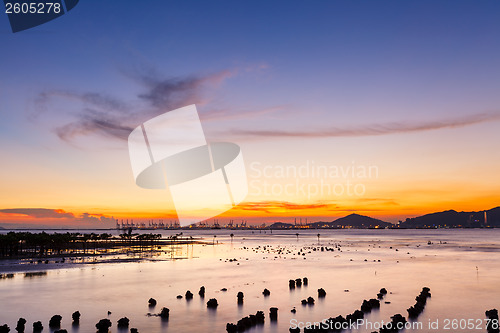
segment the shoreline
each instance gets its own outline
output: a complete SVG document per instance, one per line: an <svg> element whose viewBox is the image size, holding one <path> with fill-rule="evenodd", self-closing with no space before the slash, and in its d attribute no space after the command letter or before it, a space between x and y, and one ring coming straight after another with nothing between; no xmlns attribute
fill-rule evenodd
<svg viewBox="0 0 500 333"><path fill-rule="evenodd" d="M42 271L72 267L80 265L152 261L162 261L174 259L182 259L182 256L174 256L179 247L186 245L199 245L216 244L204 241L200 238L191 236L183 238L181 233L164 238L161 234L124 234L116 236L105 233L100 234L60 233L49 234L47 233L12 232L0 236L0 273L9 273Z"/></svg>
<svg viewBox="0 0 500 333"><path fill-rule="evenodd" d="M161 258L155 259L151 257L146 257L138 258L134 257L132 258L110 258L103 260L96 261L90 260L87 261L83 260L79 262L50 262L46 264L44 263L10 263L3 265L0 260L0 280L8 278L6 275L11 274L19 275L36 272L45 272L63 269L70 269L95 265L108 264L133 263L146 262L161 262L166 261L188 259L185 257L180 257L172 259L168 258ZM30 277L29 275L24 277Z"/></svg>
<svg viewBox="0 0 500 333"><path fill-rule="evenodd" d="M190 331L203 331L224 332L257 310L266 313L266 321L260 329L263 333L289 330L291 323L315 322L332 316L352 314L354 309L366 310L367 321L377 323L399 313L408 319L407 310L411 306L418 310L420 305L415 305L415 297L424 285L436 291L429 308L422 312L421 322L468 314L479 319L484 317L484 311L495 308L500 244L494 233L474 232L464 237L461 232L451 233L456 237L442 237L448 233L408 232L404 234L388 232L383 238L379 232L358 232L355 238L352 233L321 232L321 237L317 237L318 232L296 233L286 232L270 234L235 233L232 243L228 231L207 234L185 232L184 236L203 236L205 244L174 246L176 252L159 255L98 255L85 257L85 262L55 262L58 258L51 258L48 264L15 264L22 261L10 260L0 270L11 270L12 278L0 279L0 286L9 304L5 309L2 322L14 327L19 316L31 323L41 320L45 324L52 315L63 316L62 326L70 332L94 331L95 323L105 318L113 323L112 332L116 329L118 320L127 317L140 332L165 332L167 323L156 315L164 307L171 309L168 331L186 331L187 324L195 315L198 319ZM388 293L375 311L368 311L381 287L387 288ZM487 261L482 261L484 249L471 247L480 238L484 240L479 245L496 248ZM76 310L83 314L79 329L72 327L71 313ZM289 286L292 279L296 281L308 277L308 283L292 289ZM268 311L272 308L279 309L278 321L269 321ZM195 294L200 286L206 286L206 296L203 300ZM18 296L21 291L34 296L33 301L27 302ZM207 302L216 298L220 309L208 308ZM465 299L469 301L467 313L461 311L460 301ZM158 308L151 308L148 304L149 297L158 301ZM194 299L185 297L187 289L194 293ZM367 333L374 332L360 327L356 332ZM171 260L171 253L176 259L193 258L198 260ZM463 294L457 296L456 288L462 288ZM240 291L245 299L238 303ZM472 250L466 256L462 250ZM151 261L162 260L158 265ZM102 263L111 265L94 266Z"/></svg>

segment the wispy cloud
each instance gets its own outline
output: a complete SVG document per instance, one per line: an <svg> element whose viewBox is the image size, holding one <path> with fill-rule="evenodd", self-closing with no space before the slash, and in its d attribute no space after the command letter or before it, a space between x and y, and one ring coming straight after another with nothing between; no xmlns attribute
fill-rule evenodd
<svg viewBox="0 0 500 333"><path fill-rule="evenodd" d="M231 71L227 70L205 75L174 78L160 78L150 73L142 73L128 76L141 85L143 91L138 93L133 101L126 101L100 92L87 92L81 93L63 90L53 90L41 92L36 100L37 110L49 110L54 103L62 101L73 101L80 107L74 116L74 120L68 122L55 128L55 132L61 140L69 141L78 136L85 135L98 134L120 139L126 139L131 131L139 124L153 117L173 109L192 104L204 104L203 94L204 88L216 86L233 75Z"/></svg>
<svg viewBox="0 0 500 333"><path fill-rule="evenodd" d="M35 218L73 218L75 217L73 213L65 212L64 210L58 209L33 208L32 208L15 208L11 209L4 209L0 210L0 213L15 215L28 217Z"/></svg>
<svg viewBox="0 0 500 333"><path fill-rule="evenodd" d="M12 225L32 225L49 226L72 227L79 227L83 226L88 227L114 227L115 223L115 219L111 216L107 216L102 214L83 213L78 215L61 209L35 208L9 208L9 209L0 209L0 223L3 224L8 223Z"/></svg>
<svg viewBox="0 0 500 333"><path fill-rule="evenodd" d="M133 127L127 125L121 117L111 117L101 112L90 112L87 114L81 114L78 120L69 123L55 128L54 130L58 137L65 141L69 141L75 137L80 135L99 134L125 140L133 129Z"/></svg>
<svg viewBox="0 0 500 333"><path fill-rule="evenodd" d="M205 121L224 120L230 120L245 119L257 117L285 110L286 106L284 105L279 105L271 107L255 110L240 110L236 111L233 109L213 109L209 111L200 114L200 118Z"/></svg>
<svg viewBox="0 0 500 333"><path fill-rule="evenodd" d="M256 202L245 202L238 205L235 209L255 211L263 212L268 213L282 213L288 211L295 211L317 209L325 209L325 210L337 208L338 206L334 204L323 203L307 204L300 204L284 201L260 201Z"/></svg>
<svg viewBox="0 0 500 333"><path fill-rule="evenodd" d="M386 198L365 198L361 197L363 198L358 198L354 201L358 204L366 204L383 205L393 206L397 206L401 205L394 199Z"/></svg>
<svg viewBox="0 0 500 333"><path fill-rule="evenodd" d="M151 106L160 110L168 110L177 108L189 104L197 103L200 99L200 90L207 84L217 85L233 75L231 72L226 70L211 75L199 77L195 76L190 76L182 78L174 78L160 79L150 76L140 76L139 80L149 90L145 93L139 94L138 97L148 102Z"/></svg>
<svg viewBox="0 0 500 333"><path fill-rule="evenodd" d="M324 201L302 204L285 201L266 201L244 202L236 206L233 210L250 211L271 214L277 216L291 212L297 212L304 211L304 214L309 214L314 210L316 215L323 213L326 216L333 213L337 214L342 212L346 213L359 212L375 212L387 210L386 206L400 206L394 199L376 198L359 198L351 205L340 205L334 202Z"/></svg>
<svg viewBox="0 0 500 333"><path fill-rule="evenodd" d="M48 103L53 99L57 98L61 98L74 101L83 103L103 110L118 111L128 111L128 104L118 99L103 93L90 92L86 93L79 93L63 90L52 90L41 92L37 97L36 102L40 107L44 106Z"/></svg>
<svg viewBox="0 0 500 333"><path fill-rule="evenodd" d="M463 127L476 124L500 120L500 112L490 112L470 115L461 117L412 123L400 122L395 122L346 127L334 127L303 130L285 130L279 129L273 130L233 129L229 130L230 135L244 138L270 138L274 137L295 138L316 138L339 137L349 137L376 136L403 133L417 132L442 129Z"/></svg>

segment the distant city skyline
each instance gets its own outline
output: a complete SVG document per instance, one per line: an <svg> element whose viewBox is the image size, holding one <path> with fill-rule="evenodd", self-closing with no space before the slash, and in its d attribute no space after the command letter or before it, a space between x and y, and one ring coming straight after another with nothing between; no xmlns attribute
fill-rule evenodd
<svg viewBox="0 0 500 333"><path fill-rule="evenodd" d="M225 141L237 143L242 149L249 182L249 194L242 203L216 218L223 220L246 220L251 223L293 222L294 217L330 221L354 212L392 222L441 210L481 211L500 206L500 157L497 153L500 140L500 1L341 2L258 1L250 2L153 2L142 4L84 1L59 19L13 35L6 15L0 15L0 34L4 52L0 84L0 226L48 226L93 227L114 225L116 219L176 219L170 193L138 188L134 183L126 140L131 130L152 117L179 107L196 103L207 142ZM303 176L287 172L308 165L337 169L337 175ZM372 176L359 177L350 168L376 168Z"/></svg>

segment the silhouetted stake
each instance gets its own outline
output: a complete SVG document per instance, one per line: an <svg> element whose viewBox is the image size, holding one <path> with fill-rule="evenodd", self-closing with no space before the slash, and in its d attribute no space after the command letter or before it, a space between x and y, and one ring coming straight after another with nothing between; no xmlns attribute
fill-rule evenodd
<svg viewBox="0 0 500 333"><path fill-rule="evenodd" d="M128 328L129 326L129 322L130 322L128 318L127 317L123 317L118 320L118 322L117 326L120 328Z"/></svg>
<svg viewBox="0 0 500 333"><path fill-rule="evenodd" d="M49 327L52 328L59 328L61 323L62 317L63 316L58 315L53 315L49 321Z"/></svg>
<svg viewBox="0 0 500 333"><path fill-rule="evenodd" d="M16 328L15 328L18 333L23 333L25 332L25 328L26 320L23 318L19 318L19 319L17 323Z"/></svg>
<svg viewBox="0 0 500 333"><path fill-rule="evenodd" d="M239 291L241 292L238 292L237 296L238 302L238 304L242 304L243 302L244 295L243 292Z"/></svg>
<svg viewBox="0 0 500 333"><path fill-rule="evenodd" d="M497 309L493 309L486 311L485 314L488 319L490 319L490 321L487 325L487 332L490 333L499 333L498 322L499 318L498 311Z"/></svg>
<svg viewBox="0 0 500 333"><path fill-rule="evenodd" d="M270 310L270 320L272 321L276 321L278 316L278 308L274 307L271 307Z"/></svg>
<svg viewBox="0 0 500 333"><path fill-rule="evenodd" d="M41 322L42 321L37 321L33 323L33 332L36 333L41 332L43 330L43 326Z"/></svg>
<svg viewBox="0 0 500 333"><path fill-rule="evenodd" d="M80 320L80 317L81 315L79 311L75 311L72 315L73 324L76 325L78 325Z"/></svg>
<svg viewBox="0 0 500 333"><path fill-rule="evenodd" d="M102 319L95 325L98 330L99 333L108 333L109 328L113 325L109 319Z"/></svg>
<svg viewBox="0 0 500 333"><path fill-rule="evenodd" d="M216 309L218 307L218 303L216 299L214 298L210 299L207 303L207 307L212 309Z"/></svg>
<svg viewBox="0 0 500 333"><path fill-rule="evenodd" d="M160 317L165 320L168 320L169 318L169 311L171 310L167 309L169 308L163 307L160 313Z"/></svg>

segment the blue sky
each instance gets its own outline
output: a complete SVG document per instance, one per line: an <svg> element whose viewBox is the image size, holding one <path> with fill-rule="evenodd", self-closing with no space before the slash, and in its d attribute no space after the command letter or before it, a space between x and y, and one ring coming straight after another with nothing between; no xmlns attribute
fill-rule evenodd
<svg viewBox="0 0 500 333"><path fill-rule="evenodd" d="M268 3L194 2L184 3L151 1L142 6L125 3L86 1L80 3L77 10L49 23L22 33L9 34L6 16L2 17L1 25L4 29L2 40L8 60L1 65L4 81L25 99L41 88L88 91L89 85L96 91L124 98L139 94L140 90L127 77L148 71L164 78L207 75L226 70L237 72L224 86L222 101L231 106L264 107L289 104L301 109L312 109L324 116L334 116L348 122L357 115L369 120L413 119L437 114L465 114L488 111L496 107L497 54L500 46L498 1L475 3L469 1L355 2L340 1L308 3L288 1ZM262 66L268 70L256 70Z"/></svg>
<svg viewBox="0 0 500 333"><path fill-rule="evenodd" d="M168 109L194 103L198 105L207 135L210 139L237 141L244 147L245 160L276 164L301 163L307 159L321 160L328 164L346 164L353 160L380 165L384 176L369 195L378 198L400 199L414 188L414 181L424 185L428 200L401 199L396 215L400 217L447 206L478 208L494 204L496 199L493 187L500 184L494 172L500 164L493 152L497 148L500 95L500 1L273 1L236 2L232 1L150 1L142 2L85 0L67 14L46 24L15 34L11 33L6 15L0 15L0 33L3 55L0 65L0 146L7 161L0 179L7 191L0 199L4 208L39 207L78 211L93 210L119 213L126 209L114 201L107 204L93 198L93 190L129 203L143 193L126 185L114 187L130 180L125 139L128 129ZM445 197L436 208L429 203L439 199L433 192L436 188L472 188L470 197ZM87 194L58 202L69 178ZM356 209L356 203L340 198L316 198ZM48 201L40 199L47 190L47 183L59 188ZM133 214L153 208L139 202ZM275 198L279 201L302 202L304 198ZM109 162L120 165L120 172L110 171ZM269 201L273 198L250 197L249 201ZM13 196L5 194L20 187L24 190ZM36 179L20 174L44 174ZM36 156L37 166L28 164ZM401 178L409 183L404 188Z"/></svg>

